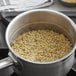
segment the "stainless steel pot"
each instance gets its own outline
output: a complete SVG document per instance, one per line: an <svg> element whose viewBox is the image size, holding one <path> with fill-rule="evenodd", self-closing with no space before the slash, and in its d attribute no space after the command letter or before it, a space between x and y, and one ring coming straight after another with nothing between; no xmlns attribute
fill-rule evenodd
<svg viewBox="0 0 76 76"><path fill-rule="evenodd" d="M72 67L74 63L75 59L74 54L75 54L76 40L76 28L75 24L70 18L63 14L59 12L53 10L43 9L34 9L36 10L31 10L23 13L19 15L11 21L11 22L8 26L6 32L6 41L10 51L9 57L5 60L1 62L0 63L1 64L3 65L0 65L0 69L1 69L10 65L14 65L14 69L19 75L20 76L63 76L67 74ZM34 62L27 60L16 54L12 48L11 49L11 44L16 37L25 32L32 30L36 30L38 29L54 29L52 30L56 31L60 33L63 33L65 36L69 38L73 45L71 46L73 47L69 54L62 58L55 61L49 62L44 62L46 63L42 62L43 63L38 62ZM4 61L5 63L5 64L3 63ZM46 25L47 23L47 27Z"/></svg>

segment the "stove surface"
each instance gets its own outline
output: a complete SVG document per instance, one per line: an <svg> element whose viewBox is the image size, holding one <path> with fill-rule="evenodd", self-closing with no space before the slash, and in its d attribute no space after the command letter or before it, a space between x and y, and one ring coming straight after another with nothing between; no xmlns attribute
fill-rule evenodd
<svg viewBox="0 0 76 76"><path fill-rule="evenodd" d="M8 24L9 22L8 22L9 21L8 19L12 20L14 17L11 18L11 16L9 17L4 18L2 16L0 17L0 59L2 59L8 56L8 49L5 41L5 37L4 36L5 36L5 31ZM0 76L19 76L16 73L12 71L13 70L11 66L11 67L5 70L0 70ZM71 69L70 72L66 76L76 76L76 72ZM76 16L70 16L71 19L73 19L74 22L76 23ZM4 74L4 73L6 73ZM7 18L7 19L6 18ZM8 20L8 21L7 20ZM7 70L7 71L6 71ZM11 71L10 71L11 70Z"/></svg>

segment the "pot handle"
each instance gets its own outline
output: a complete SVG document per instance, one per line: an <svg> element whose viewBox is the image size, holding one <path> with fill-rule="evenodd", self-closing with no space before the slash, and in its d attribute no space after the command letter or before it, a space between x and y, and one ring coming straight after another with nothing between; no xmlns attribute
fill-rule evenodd
<svg viewBox="0 0 76 76"><path fill-rule="evenodd" d="M5 58L1 60L0 61L0 69L3 69L13 65L14 63L13 59L10 57L6 57L8 58Z"/></svg>

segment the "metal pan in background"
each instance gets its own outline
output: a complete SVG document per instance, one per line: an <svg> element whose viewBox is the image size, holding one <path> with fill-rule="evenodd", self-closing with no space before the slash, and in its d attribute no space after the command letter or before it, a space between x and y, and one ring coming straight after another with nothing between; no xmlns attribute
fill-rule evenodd
<svg viewBox="0 0 76 76"><path fill-rule="evenodd" d="M63 0L59 0L62 5L69 7L76 7L76 2L74 3L66 2Z"/></svg>

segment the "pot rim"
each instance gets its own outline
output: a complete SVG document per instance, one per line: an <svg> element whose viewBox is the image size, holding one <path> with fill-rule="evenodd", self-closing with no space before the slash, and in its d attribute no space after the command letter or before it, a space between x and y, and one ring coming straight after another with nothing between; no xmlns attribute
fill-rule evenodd
<svg viewBox="0 0 76 76"><path fill-rule="evenodd" d="M76 26L74 22L67 16L62 13L59 12L54 10L44 9L33 9L35 10L30 10L26 12L24 12L15 17L9 24L6 30L5 38L6 40L7 45L9 49L14 55L22 60L30 63L39 64L51 64L59 62L64 60L68 57L73 53L74 53L76 46L76 40L75 43L71 51L72 52L70 52L65 56L61 58L54 61L46 62L34 62L24 58L17 54L15 52L12 48L9 42L8 37L9 31L11 27L12 23L14 23L14 21L15 21L21 17L27 14L34 12L40 12L38 11L43 12L50 12L55 13L63 17L69 21L73 27L76 32Z"/></svg>

